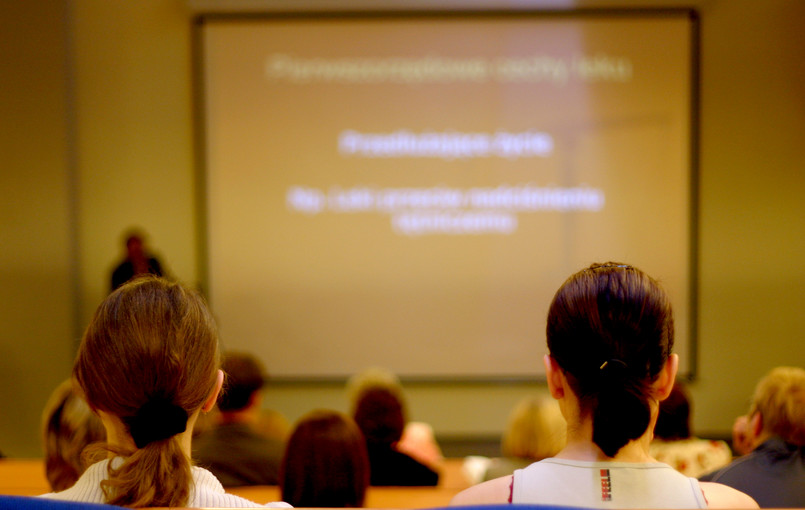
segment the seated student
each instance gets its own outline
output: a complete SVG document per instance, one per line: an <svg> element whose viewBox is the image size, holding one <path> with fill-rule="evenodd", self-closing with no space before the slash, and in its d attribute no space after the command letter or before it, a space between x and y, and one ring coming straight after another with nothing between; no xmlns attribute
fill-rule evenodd
<svg viewBox="0 0 805 510"><path fill-rule="evenodd" d="M72 380L65 380L54 390L44 408L42 419L43 443L45 458L45 466L46 476L52 490L59 491L71 487L85 470L87 465L82 454L89 445L105 442L105 430L98 416L92 412L81 396L75 391Z"/></svg>
<svg viewBox="0 0 805 510"><path fill-rule="evenodd" d="M548 386L552 396L558 400L567 424L567 445L555 457L536 462L512 475L482 483L459 493L450 504L524 503L599 508L643 508L756 507L748 496L723 485L702 484L651 458L648 449L660 402L671 392L678 366L678 357L671 353L673 345L673 323L670 300L657 282L641 271L623 263L594 264L571 276L557 292L549 308L546 333L549 353L544 359Z"/></svg>
<svg viewBox="0 0 805 510"><path fill-rule="evenodd" d="M261 418L262 389L265 383L264 370L258 360L249 354L231 352L224 355L222 367L226 376L223 390L218 401L219 414L211 428L194 439L193 456L200 466L210 470L225 487L249 485L276 485L285 445L284 439L268 438L258 432L257 427Z"/></svg>
<svg viewBox="0 0 805 510"><path fill-rule="evenodd" d="M366 440L371 470L371 485L378 486L436 486L440 475L429 467L397 449L396 445L402 436L405 420L402 404L395 393L385 388L372 388L363 392L358 400L354 418Z"/></svg>
<svg viewBox="0 0 805 510"><path fill-rule="evenodd" d="M797 367L779 367L774 369L760 381L756 387L749 414L736 420L736 442L751 451L718 471L705 475L700 479L724 484L749 494L763 507L805 508L805 369Z"/></svg>
<svg viewBox="0 0 805 510"><path fill-rule="evenodd" d="M406 454L436 471L440 471L444 460L441 449L435 439L432 427L428 424L423 422L406 420L401 438L397 442L395 448L399 451ZM384 388L393 393L399 401L404 410L405 406L405 399L402 386L398 377L393 373L385 369L377 367L372 367L354 375L347 381L347 390L353 417L359 400L365 391L376 388Z"/></svg>
<svg viewBox="0 0 805 510"><path fill-rule="evenodd" d="M209 471L192 466L190 458L192 430L199 413L212 410L223 381L223 373L219 369L218 336L212 315L200 296L179 285L154 277L145 276L124 284L106 298L96 311L83 337L73 369L73 375L87 403L100 417L106 430L108 458L90 466L71 489L45 495L54 499L135 507L258 507L256 503L225 493L220 483Z"/></svg>
<svg viewBox="0 0 805 510"><path fill-rule="evenodd" d="M540 396L541 397L527 397L520 401L510 415L508 424L501 443L503 458L493 459L486 467L483 479L488 480L512 474L514 470L524 468L532 463L556 455L566 444L566 423L555 400Z"/></svg>
<svg viewBox="0 0 805 510"><path fill-rule="evenodd" d="M659 461L670 465L687 476L697 477L726 465L732 460L732 452L727 442L697 438L691 434L690 419L690 403L684 383L677 380L668 398L661 402L658 418L654 431L654 437L649 450L652 457Z"/></svg>
<svg viewBox="0 0 805 510"><path fill-rule="evenodd" d="M362 507L369 482L369 463L364 438L354 421L346 415L332 411L319 410L310 413L302 418L295 428L288 442L281 469L281 487L283 500L297 507Z"/></svg>

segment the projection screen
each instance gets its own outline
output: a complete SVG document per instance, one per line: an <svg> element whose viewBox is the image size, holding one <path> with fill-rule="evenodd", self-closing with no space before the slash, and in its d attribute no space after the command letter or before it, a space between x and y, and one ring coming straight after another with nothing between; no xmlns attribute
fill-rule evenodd
<svg viewBox="0 0 805 510"><path fill-rule="evenodd" d="M291 380L338 380L369 366L384 366L409 379L448 380L539 379L543 372L545 316L553 293L570 274L594 262L621 261L637 266L661 281L673 299L677 348L685 374L693 371L695 319L695 130L697 29L695 16L687 9L661 12L309 14L242 17L201 16L196 26L207 289L226 348L256 352L275 378Z"/></svg>

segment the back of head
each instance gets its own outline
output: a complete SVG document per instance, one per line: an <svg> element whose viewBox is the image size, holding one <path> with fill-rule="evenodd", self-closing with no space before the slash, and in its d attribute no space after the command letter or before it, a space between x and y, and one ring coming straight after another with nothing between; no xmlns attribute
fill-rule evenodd
<svg viewBox="0 0 805 510"><path fill-rule="evenodd" d="M519 402L510 415L508 425L502 441L501 448L504 456L528 459L535 461L554 456L566 445L566 423L561 413L558 403L553 399L545 397L527 397Z"/></svg>
<svg viewBox="0 0 805 510"><path fill-rule="evenodd" d="M805 446L805 369L797 367L777 367L762 379L756 387L750 414L759 413L762 419L764 431L783 440L788 443L799 446Z"/></svg>
<svg viewBox="0 0 805 510"><path fill-rule="evenodd" d="M363 392L357 403L354 416L355 421L369 444L390 445L400 440L405 426L405 417L402 403L394 391L384 388L372 388Z"/></svg>
<svg viewBox="0 0 805 510"><path fill-rule="evenodd" d="M657 421L654 431L654 437L665 440L680 440L689 438L691 436L690 425L690 404L684 384L677 381L668 397L660 403L660 407Z"/></svg>
<svg viewBox="0 0 805 510"><path fill-rule="evenodd" d="M244 353L228 352L223 355L222 368L226 376L224 389L218 401L218 407L222 412L237 411L248 407L252 400L253 394L261 389L265 383L265 379L263 366L254 356Z"/></svg>
<svg viewBox="0 0 805 510"><path fill-rule="evenodd" d="M99 418L90 409L84 400L74 389L72 380L66 380L55 389L45 406L42 419L46 477L53 491L65 490L73 485L88 465L82 454L89 445L105 441L105 430Z"/></svg>
<svg viewBox="0 0 805 510"><path fill-rule="evenodd" d="M143 277L125 284L112 293L101 303L84 335L73 370L74 376L91 407L118 419L137 447L119 446L117 453L126 459L116 470L110 465L110 478L103 485L109 503L125 506L185 506L191 484L189 460L182 450L177 435L186 430L188 417L201 408L215 387L219 362L217 331L212 316L201 297L178 284L154 277Z"/></svg>
<svg viewBox="0 0 805 510"><path fill-rule="evenodd" d="M347 382L347 393L353 415L361 396L367 391L371 389L383 388L391 392L397 397L400 402L404 402L402 387L399 379L396 374L386 369L378 367L371 367L351 376Z"/></svg>
<svg viewBox="0 0 805 510"><path fill-rule="evenodd" d="M362 507L370 476L369 463L364 438L354 421L347 416L333 411L315 411L302 418L295 428L288 442L280 475L280 482L283 500L296 507Z"/></svg>
<svg viewBox="0 0 805 510"><path fill-rule="evenodd" d="M550 306L547 323L547 340L550 354L566 374L574 393L580 398L581 412L593 417L593 441L607 456L612 457L627 443L645 433L650 422L649 391L669 356L673 346L673 318L669 299L657 282L638 269L618 263L594 264L571 276L557 292Z"/></svg>

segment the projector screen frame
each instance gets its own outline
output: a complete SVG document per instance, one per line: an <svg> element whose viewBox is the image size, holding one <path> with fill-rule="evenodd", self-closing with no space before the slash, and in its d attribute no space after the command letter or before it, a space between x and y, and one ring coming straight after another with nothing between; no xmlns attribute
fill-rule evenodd
<svg viewBox="0 0 805 510"><path fill-rule="evenodd" d="M688 313L686 370L678 376L691 382L698 377L698 327L699 177L700 41L699 14L694 8L593 8L541 10L537 9L476 9L446 10L442 9L338 10L285 10L265 12L211 12L196 14L192 27L193 78L194 151L196 166L196 210L198 229L198 242L200 286L215 310L215 295L209 295L210 273L209 189L207 155L208 134L206 129L207 115L205 109L206 93L204 79L203 31L205 24L216 21L239 22L252 22L264 20L322 19L326 20L373 19L423 19L456 18L476 19L485 18L634 18L639 19L673 17L686 17L690 24L690 58L689 155L689 242ZM502 384L545 382L542 374L531 377L518 375L472 376L438 375L416 376L402 376L403 382L428 384L459 383L470 385L495 383ZM315 376L314 375L272 377L272 383L294 385L342 385L347 377Z"/></svg>

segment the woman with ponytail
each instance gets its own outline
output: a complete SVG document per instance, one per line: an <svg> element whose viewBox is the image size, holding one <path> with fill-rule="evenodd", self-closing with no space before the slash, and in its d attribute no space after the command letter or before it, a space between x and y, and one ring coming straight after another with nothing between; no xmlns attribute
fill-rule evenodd
<svg viewBox="0 0 805 510"><path fill-rule="evenodd" d="M558 290L549 308L546 333L549 353L544 359L548 387L552 396L558 400L567 424L567 446L554 457L537 462L508 476L477 485L458 494L451 504L524 503L599 508L701 508L705 507L756 508L756 503L747 495L722 485L700 483L651 458L649 448L661 401L668 396L673 386L678 366L678 357L673 353L673 318L669 298L657 282L637 268L617 263L593 265L571 276Z"/></svg>
<svg viewBox="0 0 805 510"><path fill-rule="evenodd" d="M223 381L223 374L219 367L218 335L212 316L201 297L178 284L154 277L142 277L125 284L108 296L98 308L82 340L73 369L73 376L91 409L99 415L106 430L108 458L89 467L70 490L45 495L49 498L133 507L257 507L261 505L226 493L212 473L192 465L190 458L192 429L200 413L209 411L214 405ZM275 506L289 506L281 502Z"/></svg>

